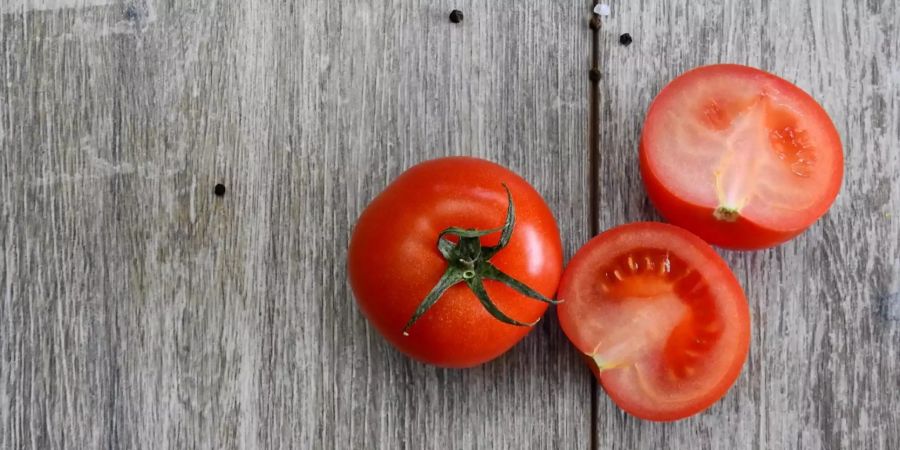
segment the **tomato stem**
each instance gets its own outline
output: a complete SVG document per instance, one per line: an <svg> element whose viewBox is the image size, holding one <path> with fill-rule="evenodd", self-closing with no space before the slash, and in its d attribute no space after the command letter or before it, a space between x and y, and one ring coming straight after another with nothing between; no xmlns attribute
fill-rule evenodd
<svg viewBox="0 0 900 450"><path fill-rule="evenodd" d="M466 229L453 227L443 230L438 237L437 247L448 263L447 269L441 278L419 305L403 329L402 334L407 337L409 329L428 309L432 307L449 288L459 283L464 282L488 312L499 321L515 326L532 326L538 322L522 322L509 317L500 310L491 300L484 287L483 279L501 282L523 295L550 304L557 304L561 302L548 298L494 266L489 260L505 247L509 242L515 225L515 210L511 194L506 184L502 184L507 194L508 206L505 222L502 227L485 230ZM497 232L501 233L498 244L493 246L481 246L480 238ZM445 236L453 234L459 238L457 244L449 240Z"/></svg>
<svg viewBox="0 0 900 450"><path fill-rule="evenodd" d="M713 214L715 218L721 221L732 222L736 222L740 214L739 213L739 209L727 206L720 206L715 209Z"/></svg>

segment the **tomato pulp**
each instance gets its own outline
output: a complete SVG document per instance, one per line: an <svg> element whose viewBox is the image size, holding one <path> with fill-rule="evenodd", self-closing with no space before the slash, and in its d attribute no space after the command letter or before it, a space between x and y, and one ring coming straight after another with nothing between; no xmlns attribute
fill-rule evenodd
<svg viewBox="0 0 900 450"><path fill-rule="evenodd" d="M843 174L843 156L840 138L829 116L813 98L796 86L771 74L746 66L723 64L696 68L676 78L661 91L648 110L640 142L640 164L642 176L651 201L666 219L693 232L712 244L735 249L757 249L777 245L803 232L828 210L838 194Z"/></svg>
<svg viewBox="0 0 900 450"><path fill-rule="evenodd" d="M577 252L563 274L558 295L563 302L557 308L560 324L570 340L585 356L596 377L615 403L629 413L648 420L669 421L684 418L706 409L723 396L735 381L747 356L750 332L749 309L741 287L726 264L711 247L698 237L678 227L660 223L634 223L612 229L594 238Z"/></svg>
<svg viewBox="0 0 900 450"><path fill-rule="evenodd" d="M439 235L450 227L484 230L501 227L511 202L515 205L515 224L507 244L489 259L492 265L546 297L553 297L562 271L562 252L560 236L554 217L541 196L521 177L500 165L476 158L452 157L426 161L404 172L368 205L359 218L352 235L348 253L348 267L351 286L361 310L373 326L397 349L418 360L445 367L470 367L496 358L525 336L532 328L503 323L490 313L465 283L453 284L421 317L410 319L448 269L448 261L437 246ZM533 299L500 282L485 278L482 286L497 308L512 319L529 323L538 320L546 310L547 304ZM479 237L483 246L495 246L502 240L499 232Z"/></svg>

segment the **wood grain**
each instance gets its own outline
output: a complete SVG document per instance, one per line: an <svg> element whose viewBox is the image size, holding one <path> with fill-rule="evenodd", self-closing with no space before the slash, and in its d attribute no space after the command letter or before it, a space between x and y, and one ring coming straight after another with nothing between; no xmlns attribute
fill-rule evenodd
<svg viewBox="0 0 900 450"><path fill-rule="evenodd" d="M615 2L600 35L601 71L599 203L588 202L588 1L384 0L359 1L15 0L0 11L0 448L589 448L899 448L900 444L900 182L900 50L896 38L900 9L896 2L674 0ZM345 279L346 244L353 222L366 203L404 169L431 156L469 154L500 161L534 182L559 217L568 256L589 237L593 207L601 229L640 219L658 219L647 201L636 169L636 144L644 111L664 83L688 68L715 61L759 66L795 82L822 102L844 138L846 163L844 190L832 210L805 235L777 249L754 253L723 252L747 291L755 324L750 359L734 390L707 413L673 425L642 422L624 415L599 391L596 418L589 408L593 381L557 327L554 314L509 354L473 371L427 368L395 353L365 322L355 307ZM465 11L463 24L447 21L451 8ZM622 31L635 37L631 47L616 43ZM216 182L228 187L223 198L212 194Z"/></svg>
<svg viewBox="0 0 900 450"><path fill-rule="evenodd" d="M753 330L750 359L732 392L706 413L672 425L639 421L625 415L600 391L595 440L599 448L813 448L894 449L900 447L900 324L896 314L900 284L900 185L897 181L900 168L900 51L897 38L900 9L896 1L715 1L676 0L662 2L613 2L613 14L604 21L601 39L603 81L600 123L600 229L639 219L658 219L644 194L637 168L637 144L644 113L655 94L670 80L690 67L726 61L756 66L791 80L818 99L831 115L844 141L846 164L843 191L830 212L803 236L775 249L754 253L722 252L745 287L751 307ZM631 33L635 42L627 47L617 44L619 33Z"/></svg>
<svg viewBox="0 0 900 450"><path fill-rule="evenodd" d="M452 371L425 367L395 353L365 322L355 307L345 280L346 244L352 224L364 205L397 174L416 162L439 155L470 154L500 161L534 182L561 220L568 255L588 236L587 127L588 2L388 1L242 2L131 0L96 6L37 10L50 3L34 1L0 16L0 244L3 250L0 303L0 448L544 448L563 442L570 449L590 446L590 377L550 316L528 339L501 359L471 371ZM466 12L463 24L450 24L446 17L454 7ZM213 196L214 184L227 186L224 197Z"/></svg>

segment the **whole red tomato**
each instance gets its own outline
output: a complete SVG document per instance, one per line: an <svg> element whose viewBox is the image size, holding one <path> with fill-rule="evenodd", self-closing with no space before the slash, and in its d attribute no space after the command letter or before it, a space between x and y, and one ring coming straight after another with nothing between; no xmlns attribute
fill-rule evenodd
<svg viewBox="0 0 900 450"><path fill-rule="evenodd" d="M556 290L562 271L562 252L559 232L552 213L540 195L523 179L506 168L488 161L469 157L449 157L424 162L404 172L368 205L361 215L351 237L348 258L350 283L362 312L376 329L399 350L420 361L446 367L471 367L496 358L525 336L545 311Z"/></svg>

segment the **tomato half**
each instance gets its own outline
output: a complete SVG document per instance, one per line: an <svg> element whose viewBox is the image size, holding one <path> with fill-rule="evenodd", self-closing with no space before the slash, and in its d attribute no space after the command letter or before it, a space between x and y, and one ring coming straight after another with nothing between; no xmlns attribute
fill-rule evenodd
<svg viewBox="0 0 900 450"><path fill-rule="evenodd" d="M734 249L755 249L773 246L800 234L826 212L837 196L843 175L843 154L840 138L829 116L813 98L796 86L774 75L746 66L724 64L701 67L687 72L670 82L653 101L647 114L640 142L640 162L643 179L651 201L668 220L693 232L713 244Z"/></svg>
<svg viewBox="0 0 900 450"><path fill-rule="evenodd" d="M375 328L399 350L418 360L445 367L470 367L496 358L525 336L532 327L512 325L499 321L464 282L453 285L403 333L417 310L451 265L436 245L440 234L450 227L484 230L503 226L510 201L515 205L515 223L508 243L488 261L495 267L545 297L553 297L562 271L562 251L559 231L551 211L536 190L517 174L493 162L467 157L450 157L423 162L404 172L370 203L362 213L354 229L349 247L348 264L350 282L361 310ZM483 287L497 309L510 318L527 324L538 320L546 310L547 303L535 300L500 282L485 278ZM501 232L480 236L481 246L496 246L501 240ZM503 186L508 186L509 198Z"/></svg>
<svg viewBox="0 0 900 450"><path fill-rule="evenodd" d="M563 274L558 295L563 302L557 308L560 324L570 340L585 356L595 375L613 401L626 412L647 420L668 421L684 418L704 410L721 398L735 381L747 356L750 332L749 309L741 287L726 264L711 247L698 237L678 227L660 223L634 223L612 229L594 238L577 252Z"/></svg>

